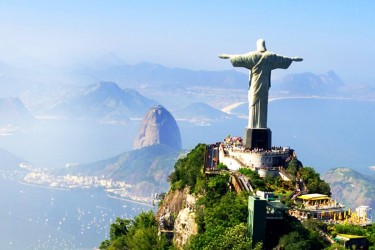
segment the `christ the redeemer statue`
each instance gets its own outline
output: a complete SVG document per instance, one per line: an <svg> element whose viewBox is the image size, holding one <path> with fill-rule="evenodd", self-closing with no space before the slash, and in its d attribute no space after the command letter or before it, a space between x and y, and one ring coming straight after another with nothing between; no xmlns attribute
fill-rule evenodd
<svg viewBox="0 0 375 250"><path fill-rule="evenodd" d="M249 136L253 138L253 142L247 142L246 145L249 148L253 148L258 146L264 148L271 148L270 142L271 144L270 132L267 127L268 93L271 85L271 71L278 68L287 69L293 61L301 61L304 59L297 57L290 58L275 54L266 50L265 42L262 38L257 41L257 51L250 52L242 55L229 55L225 54L219 55L219 58L224 59L229 59L234 67L243 67L249 69L249 89L248 93L249 107L249 117L247 131L245 134L245 142ZM258 136L258 132L262 133L268 129L269 137L265 139L263 135ZM268 143L265 144L260 141L268 139Z"/></svg>

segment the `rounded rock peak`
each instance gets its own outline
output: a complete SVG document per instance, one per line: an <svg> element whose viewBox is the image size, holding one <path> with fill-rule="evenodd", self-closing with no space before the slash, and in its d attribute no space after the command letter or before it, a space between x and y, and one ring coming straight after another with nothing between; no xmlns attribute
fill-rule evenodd
<svg viewBox="0 0 375 250"><path fill-rule="evenodd" d="M179 150L181 149L181 138L179 129L177 124L174 118L169 111L160 105L156 105L150 109L143 119L138 130L138 132L134 141L133 148L138 149L156 144L161 144L169 146L174 149Z"/></svg>

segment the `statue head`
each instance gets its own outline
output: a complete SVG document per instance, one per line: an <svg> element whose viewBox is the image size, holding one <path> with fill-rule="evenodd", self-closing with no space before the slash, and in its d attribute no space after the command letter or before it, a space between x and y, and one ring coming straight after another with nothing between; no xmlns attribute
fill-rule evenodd
<svg viewBox="0 0 375 250"><path fill-rule="evenodd" d="M257 51L259 52L263 52L267 51L265 43L265 40L261 39L258 39L257 42Z"/></svg>

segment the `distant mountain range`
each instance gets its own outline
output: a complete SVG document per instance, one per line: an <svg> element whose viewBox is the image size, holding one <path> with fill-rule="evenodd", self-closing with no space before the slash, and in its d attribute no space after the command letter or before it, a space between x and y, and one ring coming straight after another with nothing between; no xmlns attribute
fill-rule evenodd
<svg viewBox="0 0 375 250"><path fill-rule="evenodd" d="M193 87L208 88L241 89L247 89L248 75L234 70L217 71L197 70L193 70L178 68L171 68L158 64L146 62L133 65L127 64L115 55L108 55L99 59L91 65L82 66L81 69L74 72L83 75L94 77L97 80L110 79L122 85L123 84L137 88L146 87L168 90L174 90L189 89ZM324 95L345 96L353 97L353 95L369 95L363 89L373 92L370 97L375 97L375 89L371 87L363 85L358 89L357 85L346 84L333 70L323 74L316 74L309 72L298 74L288 75L280 79L272 81L271 93L277 95L288 96L303 95ZM358 91L351 91L356 88Z"/></svg>
<svg viewBox="0 0 375 250"><path fill-rule="evenodd" d="M116 84L112 82L98 82L100 83L90 85L76 91L76 94L62 100L47 112L51 116L86 119L100 120L106 122L114 122L119 121L126 122L133 117L142 117L146 113L149 108L157 104L157 102L143 96L133 89L122 89Z"/></svg>
<svg viewBox="0 0 375 250"><path fill-rule="evenodd" d="M55 67L43 65L38 65L33 68L27 68L13 67L4 63L0 62L0 87L6 88L6 92L16 96L32 86L49 83L82 86L86 85L91 82L109 81L116 82L119 86L124 87L139 88L147 86L154 88L189 88L193 86L214 88L237 89L247 89L248 75L234 70L234 69L221 71L199 70L192 70L180 68L171 68L158 64L147 62L140 63L132 65L125 62L115 54L107 54L98 59L88 63L78 63L62 67ZM280 79L272 81L272 86L271 91L282 93L301 94L331 94L339 88L344 92L348 89L346 84L332 71L322 74L316 74L308 72L300 74L290 75ZM367 86L361 85L360 89L366 88L370 90L375 90Z"/></svg>
<svg viewBox="0 0 375 250"><path fill-rule="evenodd" d="M94 66L86 67L84 72L98 79L110 79L116 82L120 86L128 86L135 89L144 95L155 100L176 114L176 118L180 119L178 111L189 105L196 103L204 103L219 109L237 102L247 102L248 75L234 70L218 71L200 71L176 68L169 68L158 64L148 63L147 62L134 65L129 65L124 63L119 59L109 57ZM329 71L323 74L315 74L310 72L288 75L282 78L272 81L272 85L270 89L270 97L309 97L313 96L367 99L375 99L375 88L368 85L358 85L345 83L334 71ZM194 107L199 112L198 106L190 107L190 111ZM204 119L213 120L204 115Z"/></svg>
<svg viewBox="0 0 375 250"><path fill-rule="evenodd" d="M335 95L340 94L344 85L344 82L337 76L335 72L331 71L324 74L318 75L309 72L305 73L299 74L288 75L280 79L276 80L272 82L271 93L274 95L279 95L286 96L284 95L299 96L309 96L314 95L318 96Z"/></svg>
<svg viewBox="0 0 375 250"><path fill-rule="evenodd" d="M22 101L18 98L0 98L0 127L5 127L3 126L12 127L27 127L32 125L36 122L33 116L25 106Z"/></svg>
<svg viewBox="0 0 375 250"><path fill-rule="evenodd" d="M216 71L193 70L178 68L171 68L158 64L146 62L133 65L128 64L115 55L110 54L90 63L72 65L60 68L52 67L45 67L45 76L28 69L17 69L5 64L1 64L0 71L0 87L4 87L6 96L18 96L33 113L42 113L46 111L45 107L57 114L63 115L74 113L79 116L85 113L93 115L91 110L87 107L78 108L74 105L84 105L93 100L94 96L77 96L79 91L81 95L86 95L94 85L87 85L94 82L112 82L125 91L135 91L163 105L172 111L176 107L180 108L193 103L205 103L220 109L226 104L231 104L241 101L247 101L248 75L234 70ZM316 74L309 72L298 74L289 75L273 81L269 96L275 97L318 96L342 97L375 99L375 87L364 85L356 85L346 84L333 70L323 74ZM101 104L100 112L104 113L99 116L110 120L114 117L118 118L140 107L136 106L129 106L125 98L111 96L112 100ZM113 113L107 111L107 105L117 105ZM141 100L133 93L127 93L131 98ZM60 102L54 104L54 109L50 109L54 99ZM113 93L113 88L108 94ZM77 88L83 86L83 90Z"/></svg>
<svg viewBox="0 0 375 250"><path fill-rule="evenodd" d="M117 70L123 76L135 85L139 89L149 95L159 91L157 95L162 100L173 106L171 111L178 120L189 121L197 125L203 125L228 119L230 116L209 105L209 103L224 102L230 103L236 90L229 89L243 88L248 81L244 74L233 71L212 72L208 71L197 71L178 69L171 69L160 65L145 63L134 65L127 65L118 60L111 59L115 62L108 62L91 67L98 71ZM118 83L101 81L101 82L85 86L75 86L56 88L52 88L53 94L47 94L49 89L43 88L44 96L53 96L56 103L51 106L51 100L45 100L44 108L40 101L44 98L39 99L38 105L29 104L30 107L43 107L36 110L38 115L65 118L96 120L107 123L119 122L128 123L130 118L143 117L150 107L159 103L144 96L134 89L119 87ZM310 73L291 75L272 82L271 96L346 96L346 90L352 90L332 71L322 75L317 75ZM213 94L208 91L227 87L227 90ZM191 96L190 103L184 104L180 103L184 98ZM26 101L31 101L30 96L23 95ZM189 89L195 86L200 88L193 91ZM243 99L246 95L246 90L243 90ZM112 74L113 78L116 78L116 74ZM171 104L168 100L173 100Z"/></svg>
<svg viewBox="0 0 375 250"><path fill-rule="evenodd" d="M194 124L201 125L207 125L213 122L218 122L226 120L231 118L231 115L223 112L218 109L211 106L205 103L192 103L172 112L176 119L183 121L187 121Z"/></svg>
<svg viewBox="0 0 375 250"><path fill-rule="evenodd" d="M171 68L158 64L146 62L131 65L127 64L115 55L107 55L107 56L100 58L91 65L86 65L75 71L75 74L79 74L93 77L100 80L107 79L117 82L125 83L129 85L134 86L145 84L162 87L179 86L185 87L190 86L205 86L225 88L240 88L238 85L239 82L246 82L247 76L234 70L218 71L192 70L180 68Z"/></svg>

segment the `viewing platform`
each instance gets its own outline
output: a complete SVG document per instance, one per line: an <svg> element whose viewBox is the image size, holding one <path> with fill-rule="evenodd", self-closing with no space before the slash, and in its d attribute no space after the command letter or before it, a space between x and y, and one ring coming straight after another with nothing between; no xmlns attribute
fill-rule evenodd
<svg viewBox="0 0 375 250"><path fill-rule="evenodd" d="M214 162L210 165L221 163L227 166L229 170L236 171L241 168L248 168L259 173L260 177L273 176L278 176L280 171L280 166L284 166L286 160L294 154L294 151L287 147L272 147L268 150L254 148L253 150L247 149L242 145L242 137L228 137L223 140L225 141L215 144L212 148L211 156ZM284 179L290 180L287 176L280 176Z"/></svg>
<svg viewBox="0 0 375 250"><path fill-rule="evenodd" d="M289 210L289 214L295 217L303 219L308 218L314 218L322 220L333 220L338 219L344 216L345 210L345 206L336 201L332 199L328 195L318 194L306 194L297 197L296 201L302 204L303 207Z"/></svg>
<svg viewBox="0 0 375 250"><path fill-rule="evenodd" d="M371 214L371 208L368 206L361 206L357 208L355 212L352 212L350 208L346 210L344 205L338 202L327 195L319 194L306 194L297 197L296 202L300 202L303 206L300 208L290 209L289 212L290 215L300 219L314 218L332 223L347 223L364 226L372 223L372 218L368 216Z"/></svg>

